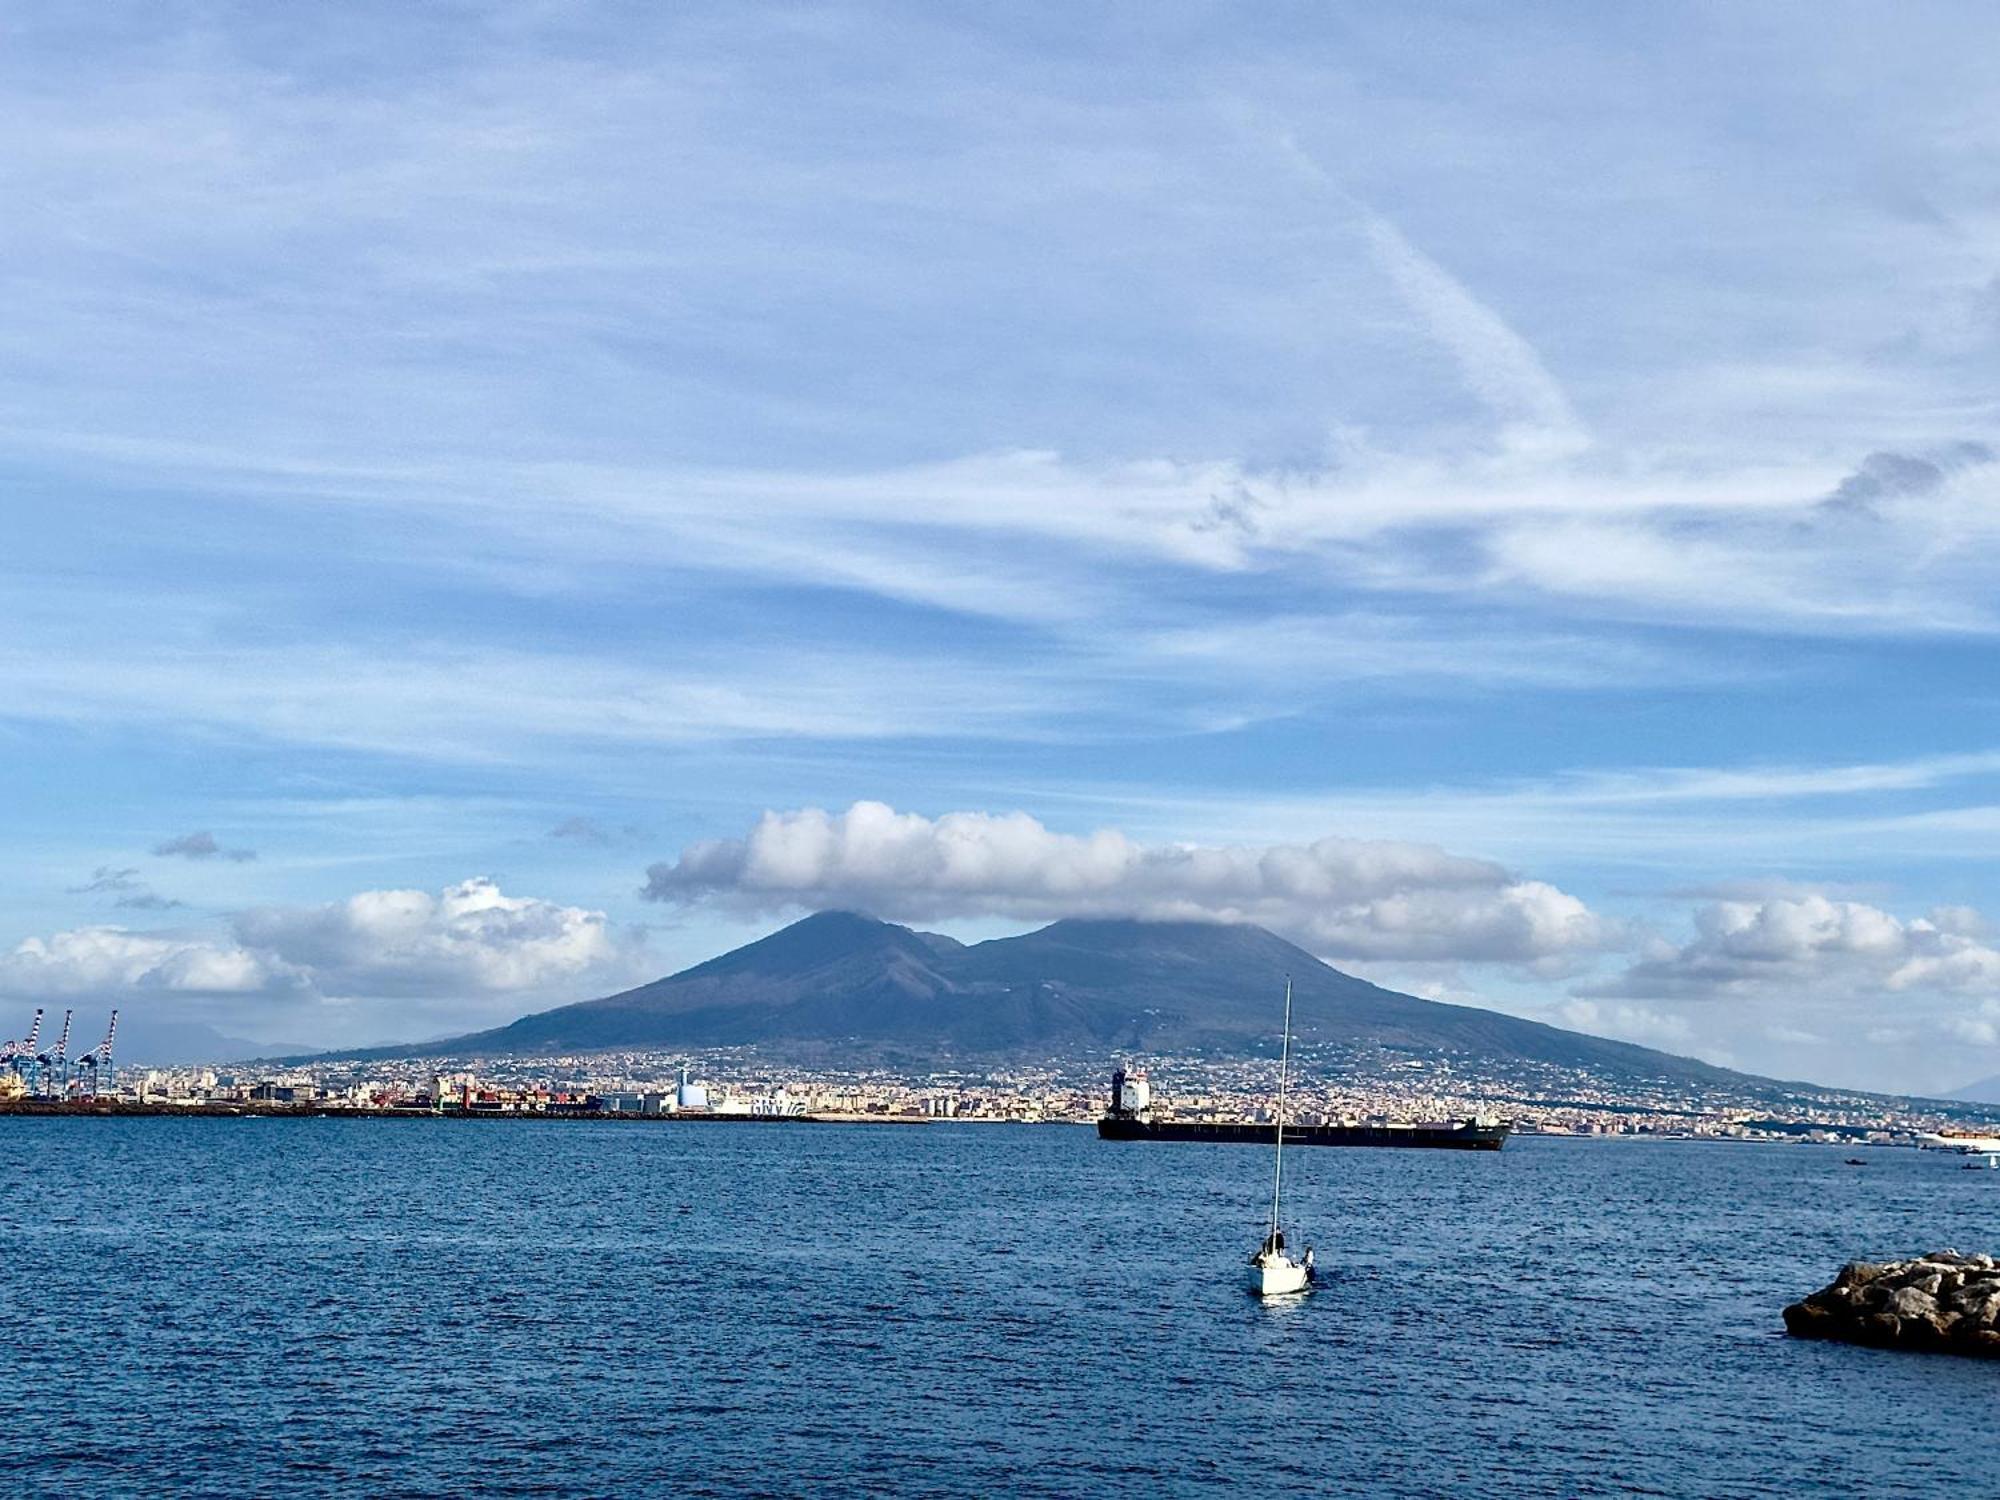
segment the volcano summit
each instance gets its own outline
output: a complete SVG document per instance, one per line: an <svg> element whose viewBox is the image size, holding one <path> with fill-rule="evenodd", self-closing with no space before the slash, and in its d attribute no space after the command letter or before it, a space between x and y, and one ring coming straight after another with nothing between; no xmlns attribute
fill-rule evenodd
<svg viewBox="0 0 2000 1500"><path fill-rule="evenodd" d="M1434 1002L1387 990L1334 969L1292 943L1254 925L1066 919L1029 934L971 944L850 913L829 910L711 960L629 991L526 1016L506 1026L429 1045L451 1055L513 1055L618 1049L793 1045L862 1057L892 1050L903 1056L1049 1055L1086 1048L1142 1053L1258 1050L1270 1041L1274 1003L1288 974L1297 988L1296 1032L1301 1043L1464 1054L1491 1063L1545 1063L1627 1080L1718 1082L1740 1077L1702 1062L1473 1007Z"/></svg>

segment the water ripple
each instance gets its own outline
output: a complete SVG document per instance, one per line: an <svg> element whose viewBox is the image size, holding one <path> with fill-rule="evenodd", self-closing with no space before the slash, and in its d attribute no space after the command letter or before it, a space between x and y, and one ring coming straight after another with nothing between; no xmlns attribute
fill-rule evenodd
<svg viewBox="0 0 2000 1500"><path fill-rule="evenodd" d="M548 1130L529 1123L455 1125L138 1120L0 1120L10 1159L65 1192L0 1198L0 1286L15 1314L13 1357L0 1371L0 1470L43 1492L611 1494L1197 1494L1254 1485L1325 1495L1769 1497L1823 1491L1896 1497L1993 1491L1980 1424L2000 1367L1790 1341L1777 1334L1777 1309L1850 1257L1996 1245L1996 1198L1934 1158L1882 1152L1866 1174L1815 1148L1523 1140L1499 1154L1300 1151L1293 1204L1328 1280L1310 1299L1262 1307L1237 1290L1239 1264L1261 1214L1262 1162L1240 1148L1117 1146L1062 1128Z"/></svg>

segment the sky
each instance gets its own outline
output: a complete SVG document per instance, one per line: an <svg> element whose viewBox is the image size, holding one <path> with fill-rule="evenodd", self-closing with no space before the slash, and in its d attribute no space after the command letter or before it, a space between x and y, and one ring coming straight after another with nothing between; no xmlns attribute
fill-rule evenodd
<svg viewBox="0 0 2000 1500"><path fill-rule="evenodd" d="M826 905L978 938L1080 913L1259 921L1366 978L1790 1078L1934 1092L2000 1072L2000 103L1989 84L2000 13L1967 5L832 4L22 4L0 9L0 815L0 1034L67 1007L92 1041L105 1012L272 1045L337 1045L443 1036L667 973Z"/></svg>

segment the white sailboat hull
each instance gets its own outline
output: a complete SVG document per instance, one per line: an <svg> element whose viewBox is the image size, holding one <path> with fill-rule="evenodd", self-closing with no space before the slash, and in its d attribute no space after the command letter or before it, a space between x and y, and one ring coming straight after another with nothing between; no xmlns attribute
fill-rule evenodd
<svg viewBox="0 0 2000 1500"><path fill-rule="evenodd" d="M1310 1248L1303 1259L1296 1259L1285 1253L1281 1221L1285 1111L1289 1066L1290 1032L1293 992L1290 976L1286 980L1278 1092L1275 1113L1275 1147L1268 1235L1250 1261L1250 1290L1263 1298L1303 1292L1312 1279Z"/></svg>
<svg viewBox="0 0 2000 1500"><path fill-rule="evenodd" d="M1301 1262L1282 1254L1268 1254L1257 1257L1249 1269L1249 1289L1256 1295L1267 1297L1291 1294L1305 1290L1310 1280L1309 1269Z"/></svg>

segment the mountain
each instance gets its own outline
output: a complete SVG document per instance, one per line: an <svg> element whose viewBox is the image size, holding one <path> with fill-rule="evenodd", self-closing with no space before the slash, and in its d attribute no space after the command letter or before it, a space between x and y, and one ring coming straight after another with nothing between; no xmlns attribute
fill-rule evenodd
<svg viewBox="0 0 2000 1500"><path fill-rule="evenodd" d="M259 1042L224 1034L204 1023L155 1017L127 1010L120 1019L115 1048L118 1065L164 1067L224 1059L241 1060L297 1049L281 1044ZM72 1052L81 1051L72 1037Z"/></svg>
<svg viewBox="0 0 2000 1500"><path fill-rule="evenodd" d="M1947 1096L1953 1100L1972 1103L2000 1104L2000 1074L1958 1090Z"/></svg>
<svg viewBox="0 0 2000 1500"><path fill-rule="evenodd" d="M1082 1047L1142 1052L1257 1049L1271 1041L1285 977L1295 982L1295 1032L1301 1042L1458 1051L1490 1060L1554 1064L1615 1077L1711 1083L1742 1077L1707 1064L1477 1008L1421 1000L1343 974L1269 931L1245 925L1066 919L1030 934L971 945L847 912L824 912L685 971L622 993L523 1017L508 1026L434 1044L440 1054L478 1055L761 1044L911 1055L1052 1053Z"/></svg>

